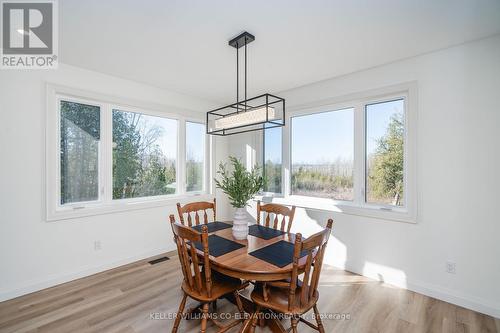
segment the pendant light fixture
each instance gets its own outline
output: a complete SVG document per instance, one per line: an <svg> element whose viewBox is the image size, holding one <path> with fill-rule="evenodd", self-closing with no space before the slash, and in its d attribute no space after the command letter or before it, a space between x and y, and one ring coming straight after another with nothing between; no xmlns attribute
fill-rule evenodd
<svg viewBox="0 0 500 333"><path fill-rule="evenodd" d="M285 124L285 99L267 93L251 98L247 98L247 45L256 39L254 36L246 31L229 41L229 45L236 48L236 103L232 104L207 112L207 134L225 136L240 133L284 126ZM239 90L239 49L244 47L244 99L240 101Z"/></svg>

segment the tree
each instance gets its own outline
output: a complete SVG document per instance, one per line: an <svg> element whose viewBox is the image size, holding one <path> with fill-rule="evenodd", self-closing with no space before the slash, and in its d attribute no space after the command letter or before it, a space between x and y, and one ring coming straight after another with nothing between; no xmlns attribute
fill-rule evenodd
<svg viewBox="0 0 500 333"><path fill-rule="evenodd" d="M281 193L281 163L274 163L270 160L265 161L264 168L264 173L266 182L264 185L264 190L268 192Z"/></svg>
<svg viewBox="0 0 500 333"><path fill-rule="evenodd" d="M60 144L60 152L61 204L82 201L88 201L97 199L98 195L98 143L100 139L100 112L99 107L72 102L65 101L61 101Z"/></svg>
<svg viewBox="0 0 500 333"><path fill-rule="evenodd" d="M191 191L201 191L203 188L203 161L197 160L194 156L193 152L189 151L187 152L186 167L186 191L190 192Z"/></svg>
<svg viewBox="0 0 500 333"><path fill-rule="evenodd" d="M401 205L403 194L404 172L403 168L404 166L404 122L403 115L399 113L395 113L391 118L386 133L377 142L377 147L370 161L369 176L370 193L375 197L382 200L387 199L392 200L392 204L397 205Z"/></svg>
<svg viewBox="0 0 500 333"><path fill-rule="evenodd" d="M176 168L175 161L166 157L157 141L163 134L163 128L156 125L147 124L141 114L119 111L113 111L113 118L113 199L171 194L175 193Z"/></svg>

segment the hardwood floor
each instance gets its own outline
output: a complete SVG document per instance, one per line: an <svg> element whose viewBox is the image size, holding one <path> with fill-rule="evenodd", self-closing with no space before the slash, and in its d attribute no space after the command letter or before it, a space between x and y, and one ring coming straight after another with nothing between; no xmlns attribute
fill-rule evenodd
<svg viewBox="0 0 500 333"><path fill-rule="evenodd" d="M4 302L0 303L0 332L127 332L170 332L174 320L168 319L168 314L175 313L181 300L180 284L182 277L177 257L152 266L145 260ZM319 309L321 313L346 314L350 319L322 319L327 332L500 332L500 320L416 293L394 287L334 268L325 265L321 279ZM179 332L198 332L200 323L196 320L182 320ZM236 312L236 307L226 301L219 301L218 312ZM299 326L299 332L313 332L305 324ZM189 300L187 306L196 304L193 300ZM215 329L209 326L208 333ZM238 332L238 327L230 332Z"/></svg>

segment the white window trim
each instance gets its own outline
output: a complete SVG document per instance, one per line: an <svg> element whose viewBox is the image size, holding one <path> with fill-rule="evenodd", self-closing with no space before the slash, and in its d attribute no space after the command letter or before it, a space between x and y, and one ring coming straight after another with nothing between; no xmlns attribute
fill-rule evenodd
<svg viewBox="0 0 500 333"><path fill-rule="evenodd" d="M386 220L413 223L417 223L417 170L416 166L417 160L417 82L409 82L388 87L298 106L289 108L286 114L286 122L282 132L282 163L283 167L282 174L282 190L283 194L269 193L256 197L256 200L263 200L310 209L321 210ZM353 201L341 201L330 199L295 195L291 195L291 118L298 116L336 110L341 110L348 108L354 108L354 185L355 196ZM403 97L405 102L405 207L388 206L366 203L364 194L366 165L365 160L365 105L376 102L393 100Z"/></svg>
<svg viewBox="0 0 500 333"><path fill-rule="evenodd" d="M202 185L202 190L196 191L186 191L187 185L187 179L185 173L182 179L184 184L183 187L187 194L192 195L202 195L206 192L209 185L207 179L209 176L209 164L207 160L208 154L210 150L209 143L209 139L207 135L205 135L204 139L205 151L204 149L203 172L203 179L205 180ZM202 120L195 120L186 118L183 122L188 122L200 124L205 126L205 122ZM184 156L183 161L184 164L183 169L184 173L187 170L185 165L187 158L187 151L185 148L183 155ZM183 133L184 142L187 143L186 127L184 124L183 128L184 134ZM186 144L183 146L186 147Z"/></svg>
<svg viewBox="0 0 500 333"><path fill-rule="evenodd" d="M46 150L45 172L46 176L45 193L46 217L47 221L53 221L132 210L149 208L188 202L195 197L199 200L211 200L213 194L211 190L209 177L212 158L211 153L214 149L210 146L212 141L205 137L205 150L203 190L195 192L186 192L185 167L186 150L185 129L186 121L204 124L204 114L186 110L172 108L145 102L135 101L125 99L53 84L47 82L46 128L45 132ZM112 109L134 112L176 120L178 124L176 173L177 193L166 195L147 197L120 199L112 199ZM101 126L99 154L99 200L90 202L82 202L60 205L60 186L59 139L60 131L59 102L62 97L71 100L101 107Z"/></svg>

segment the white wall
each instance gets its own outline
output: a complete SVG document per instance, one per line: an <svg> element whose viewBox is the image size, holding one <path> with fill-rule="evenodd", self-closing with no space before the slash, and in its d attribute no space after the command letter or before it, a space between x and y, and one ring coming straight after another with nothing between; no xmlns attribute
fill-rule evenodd
<svg viewBox="0 0 500 333"><path fill-rule="evenodd" d="M175 249L167 216L175 211L175 206L170 206L51 222L45 222L44 198L45 194L45 149L46 83L49 82L108 95L165 106L165 111L178 112L201 112L212 106L208 102L133 82L61 64L58 70L16 71L0 71L0 237L0 301L132 261ZM225 140L218 139L216 158L227 155ZM218 214L222 219L229 214L221 197ZM101 240L102 250L94 251L94 240Z"/></svg>
<svg viewBox="0 0 500 333"><path fill-rule="evenodd" d="M277 95L286 98L287 108L411 81L418 81L418 136L417 143L418 223L411 224L308 209L298 209L293 230L310 233L325 225L327 217L334 217L333 239L328 248L327 262L354 272L376 278L488 314L500 317L500 217L498 209L500 182L499 170L500 162L500 35L491 38L359 72L280 93ZM229 152L244 158L246 154L242 138L230 142ZM445 273L446 260L456 262L456 275ZM242 135L250 145L256 140Z"/></svg>

